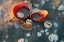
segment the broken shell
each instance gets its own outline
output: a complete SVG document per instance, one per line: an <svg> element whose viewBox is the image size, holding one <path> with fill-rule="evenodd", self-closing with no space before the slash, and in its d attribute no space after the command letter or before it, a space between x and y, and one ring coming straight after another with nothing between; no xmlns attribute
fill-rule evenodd
<svg viewBox="0 0 64 42"><path fill-rule="evenodd" d="M55 34L50 34L48 38L49 40L53 42L53 41L57 41L58 40L58 36Z"/></svg>
<svg viewBox="0 0 64 42"><path fill-rule="evenodd" d="M51 22L46 21L45 23L44 21L44 26L47 28L51 28L52 26Z"/></svg>

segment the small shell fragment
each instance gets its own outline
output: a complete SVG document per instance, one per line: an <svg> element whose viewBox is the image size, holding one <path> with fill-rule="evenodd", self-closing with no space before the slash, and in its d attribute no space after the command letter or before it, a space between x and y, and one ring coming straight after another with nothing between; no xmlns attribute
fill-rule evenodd
<svg viewBox="0 0 64 42"><path fill-rule="evenodd" d="M51 42L56 41L58 40L58 36L55 34L50 34L48 38Z"/></svg>
<svg viewBox="0 0 64 42"><path fill-rule="evenodd" d="M44 26L47 28L51 28L52 26L51 22L46 21L45 23L44 21Z"/></svg>

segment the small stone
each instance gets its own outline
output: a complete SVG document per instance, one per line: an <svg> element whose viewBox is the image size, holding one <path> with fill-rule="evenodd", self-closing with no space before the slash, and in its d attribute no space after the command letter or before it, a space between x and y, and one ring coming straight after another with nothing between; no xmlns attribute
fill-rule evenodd
<svg viewBox="0 0 64 42"><path fill-rule="evenodd" d="M40 25L37 25L37 27L40 27Z"/></svg>
<svg viewBox="0 0 64 42"><path fill-rule="evenodd" d="M49 35L49 32L46 32L46 35Z"/></svg>
<svg viewBox="0 0 64 42"><path fill-rule="evenodd" d="M26 38L24 42L29 42L27 38Z"/></svg>
<svg viewBox="0 0 64 42"><path fill-rule="evenodd" d="M44 30L39 31L42 33L44 33Z"/></svg>
<svg viewBox="0 0 64 42"><path fill-rule="evenodd" d="M45 33L46 32L50 29L45 29Z"/></svg>
<svg viewBox="0 0 64 42"><path fill-rule="evenodd" d="M64 14L64 12L61 13Z"/></svg>
<svg viewBox="0 0 64 42"><path fill-rule="evenodd" d="M31 36L30 33L27 33L26 37L27 35L28 37Z"/></svg>
<svg viewBox="0 0 64 42"><path fill-rule="evenodd" d="M2 42L7 42L5 40Z"/></svg>
<svg viewBox="0 0 64 42"><path fill-rule="evenodd" d="M60 5L58 9L59 10L64 10L64 5Z"/></svg>
<svg viewBox="0 0 64 42"><path fill-rule="evenodd" d="M54 27L57 28L58 26L58 25L55 21L54 23Z"/></svg>
<svg viewBox="0 0 64 42"><path fill-rule="evenodd" d="M4 37L8 38L10 36L7 35Z"/></svg>
<svg viewBox="0 0 64 42"><path fill-rule="evenodd" d="M34 28L36 28L35 26Z"/></svg>
<svg viewBox="0 0 64 42"><path fill-rule="evenodd" d="M41 5L44 5L45 3L45 1L43 0L41 1Z"/></svg>
<svg viewBox="0 0 64 42"><path fill-rule="evenodd" d="M39 27L38 30L40 30Z"/></svg>
<svg viewBox="0 0 64 42"><path fill-rule="evenodd" d="M54 6L51 8L56 9L56 7Z"/></svg>
<svg viewBox="0 0 64 42"><path fill-rule="evenodd" d="M39 7L39 4L34 4L35 7Z"/></svg>
<svg viewBox="0 0 64 42"><path fill-rule="evenodd" d="M37 31L37 36L40 37L41 37L42 33L38 32Z"/></svg>
<svg viewBox="0 0 64 42"><path fill-rule="evenodd" d="M60 14L59 14L57 15L62 15Z"/></svg>
<svg viewBox="0 0 64 42"><path fill-rule="evenodd" d="M62 40L59 42L64 42Z"/></svg>
<svg viewBox="0 0 64 42"><path fill-rule="evenodd" d="M57 33L57 30L56 30L53 32Z"/></svg>

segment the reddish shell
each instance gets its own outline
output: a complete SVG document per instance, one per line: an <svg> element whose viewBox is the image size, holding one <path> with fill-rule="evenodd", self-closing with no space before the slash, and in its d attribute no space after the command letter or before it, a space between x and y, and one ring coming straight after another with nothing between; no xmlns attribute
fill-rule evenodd
<svg viewBox="0 0 64 42"><path fill-rule="evenodd" d="M20 2L16 4L13 8L13 13L15 17L20 19L22 19L17 16L17 11L23 8L25 8L29 10L29 12L31 8L29 4L30 3L24 2Z"/></svg>
<svg viewBox="0 0 64 42"><path fill-rule="evenodd" d="M44 20L48 14L48 11L44 10L40 10L36 12L35 12L31 14L30 13L30 18L35 21L39 21L37 22ZM37 17L38 18L34 20L35 16L36 18L36 15L40 16L38 17ZM34 15L34 18L33 17Z"/></svg>

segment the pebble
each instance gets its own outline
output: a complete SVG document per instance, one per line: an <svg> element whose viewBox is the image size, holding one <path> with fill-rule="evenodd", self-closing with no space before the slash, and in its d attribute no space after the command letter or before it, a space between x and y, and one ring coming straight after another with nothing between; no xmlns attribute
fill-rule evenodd
<svg viewBox="0 0 64 42"><path fill-rule="evenodd" d="M39 31L42 33L44 33L44 30Z"/></svg>
<svg viewBox="0 0 64 42"><path fill-rule="evenodd" d="M28 37L31 36L30 33L27 33L26 37L27 35Z"/></svg>
<svg viewBox="0 0 64 42"><path fill-rule="evenodd" d="M57 28L58 26L58 25L55 21L54 23L54 27Z"/></svg>
<svg viewBox="0 0 64 42"><path fill-rule="evenodd" d="M37 36L40 37L41 37L42 33L38 32L37 31Z"/></svg>
<svg viewBox="0 0 64 42"><path fill-rule="evenodd" d="M46 32L50 29L45 29L45 33Z"/></svg>
<svg viewBox="0 0 64 42"><path fill-rule="evenodd" d="M49 32L46 32L46 35L49 35Z"/></svg>

